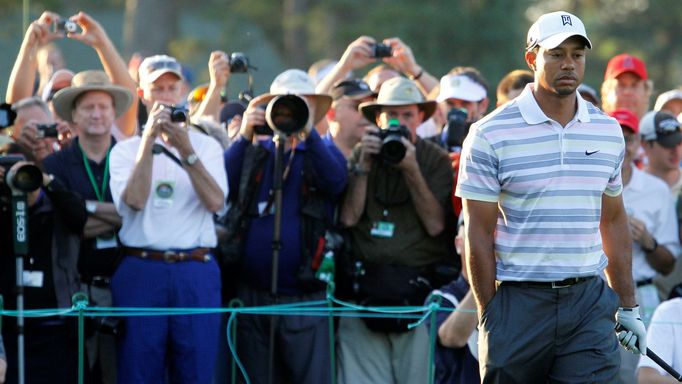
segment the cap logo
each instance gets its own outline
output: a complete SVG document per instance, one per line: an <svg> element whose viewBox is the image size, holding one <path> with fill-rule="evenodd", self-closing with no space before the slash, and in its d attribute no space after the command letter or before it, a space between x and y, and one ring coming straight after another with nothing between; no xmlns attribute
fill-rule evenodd
<svg viewBox="0 0 682 384"><path fill-rule="evenodd" d="M672 119L666 119L659 122L659 129L663 131L675 131L679 129L679 124L676 120Z"/></svg>
<svg viewBox="0 0 682 384"><path fill-rule="evenodd" d="M623 67L629 69L633 69L635 66L633 59L629 56L627 56L626 58L625 56L623 63Z"/></svg>
<svg viewBox="0 0 682 384"><path fill-rule="evenodd" d="M568 25L572 26L572 22L570 16L568 15L563 15L561 16L562 20L562 25Z"/></svg>

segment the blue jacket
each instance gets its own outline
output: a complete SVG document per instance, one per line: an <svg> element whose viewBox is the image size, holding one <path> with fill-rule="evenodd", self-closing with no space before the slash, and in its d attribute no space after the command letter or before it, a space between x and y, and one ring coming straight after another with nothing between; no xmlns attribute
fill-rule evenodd
<svg viewBox="0 0 682 384"><path fill-rule="evenodd" d="M305 154L309 156L317 178L317 188L327 196L327 204L328 217L332 218L334 207L347 184L347 173L346 160L331 140L321 138L314 129L307 139L297 145L292 158L290 150L285 153L283 161L283 169L289 167L288 175L283 183L282 196L281 249L280 254L278 280L278 293L282 294L293 295L302 293L296 277L301 261L302 252L301 245L301 188L304 180L303 174ZM264 291L270 289L271 275L272 242L274 218L274 214L261 214L261 217L251 218L245 240L245 251L244 269L241 277L243 282L247 282L251 288ZM225 166L227 171L230 194L227 199L234 201L239 188L244 151L251 144L241 136L225 153ZM269 195L272 188L275 146L272 140L263 140L258 143L269 151L264 166L263 178L257 191L256 202L261 212L267 204Z"/></svg>

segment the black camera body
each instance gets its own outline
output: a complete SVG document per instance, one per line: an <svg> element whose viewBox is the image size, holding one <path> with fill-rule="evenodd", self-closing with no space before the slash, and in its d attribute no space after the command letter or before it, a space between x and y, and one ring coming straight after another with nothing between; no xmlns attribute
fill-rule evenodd
<svg viewBox="0 0 682 384"><path fill-rule="evenodd" d="M13 109L11 104L6 103L2 103L0 106L0 129L4 129L13 125L16 118L16 113Z"/></svg>
<svg viewBox="0 0 682 384"><path fill-rule="evenodd" d="M263 135L274 136L274 131L269 127L267 123L266 124L254 126L254 133L258 135ZM267 105L265 104L261 104L256 107L265 111L267 109Z"/></svg>
<svg viewBox="0 0 682 384"><path fill-rule="evenodd" d="M165 106L170 110L170 118L171 122L178 123L183 123L188 121L189 115L189 110L180 106L169 105Z"/></svg>
<svg viewBox="0 0 682 384"><path fill-rule="evenodd" d="M468 116L467 110L463 108L452 108L448 113L447 117L448 121L444 129L444 135L443 140L445 145L450 151L455 148L459 147L461 148L470 128L471 123L467 122Z"/></svg>
<svg viewBox="0 0 682 384"><path fill-rule="evenodd" d="M7 171L15 164L20 161L26 160L24 159L26 158L22 155L16 154L9 154L5 155L0 155L0 167L4 167L7 176Z"/></svg>
<svg viewBox="0 0 682 384"><path fill-rule="evenodd" d="M392 55L392 50L391 46L381 43L376 43L372 48L372 57L377 58L391 57Z"/></svg>
<svg viewBox="0 0 682 384"><path fill-rule="evenodd" d="M73 33L77 32L78 28L78 24L73 21L66 19L57 19L54 23L54 32L67 34L68 33Z"/></svg>
<svg viewBox="0 0 682 384"><path fill-rule="evenodd" d="M230 70L231 73L245 73L249 71L250 66L248 57L244 53L240 52L231 53L229 60Z"/></svg>
<svg viewBox="0 0 682 384"><path fill-rule="evenodd" d="M404 157L406 152L406 148L402 141L402 137L409 139L410 135L409 129L405 125L400 125L397 120L391 120L387 128L382 129L377 133L374 134L381 139L382 143L379 154L385 163L390 164L398 164Z"/></svg>
<svg viewBox="0 0 682 384"><path fill-rule="evenodd" d="M51 124L39 124L36 126L38 135L37 137L40 138L58 138L59 133L57 129L57 125L58 124L55 123Z"/></svg>

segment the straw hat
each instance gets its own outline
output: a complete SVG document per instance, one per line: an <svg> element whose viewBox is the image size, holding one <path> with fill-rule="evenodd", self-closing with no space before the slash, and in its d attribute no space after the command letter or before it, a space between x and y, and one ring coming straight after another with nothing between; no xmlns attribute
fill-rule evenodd
<svg viewBox="0 0 682 384"><path fill-rule="evenodd" d="M315 104L315 114L313 119L313 123L319 122L325 115L332 103L332 97L326 94L317 94L315 90L315 85L311 77L304 71L297 69L289 69L278 75L272 82L269 93L259 96L258 98L260 102L265 103L280 95L286 95L291 94L299 96L305 96L311 99Z"/></svg>
<svg viewBox="0 0 682 384"><path fill-rule="evenodd" d="M375 122L377 113L383 106L396 106L417 105L424 113L423 121L426 121L434 113L437 103L434 101L426 101L414 82L402 77L395 77L386 81L382 86L377 97L376 101L366 102L359 105L359 109L368 121Z"/></svg>
<svg viewBox="0 0 682 384"><path fill-rule="evenodd" d="M72 123L72 112L75 100L83 94L92 91L100 91L108 93L112 97L115 113L115 118L121 115L130 107L132 100L132 96L129 90L121 86L113 85L105 72L98 70L88 70L77 74L72 78L71 86L60 90L54 95L53 104L56 113L64 120Z"/></svg>

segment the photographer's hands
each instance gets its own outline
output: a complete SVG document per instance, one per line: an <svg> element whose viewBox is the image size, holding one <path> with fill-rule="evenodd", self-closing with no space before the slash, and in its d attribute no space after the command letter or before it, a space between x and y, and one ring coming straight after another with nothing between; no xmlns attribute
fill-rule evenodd
<svg viewBox="0 0 682 384"><path fill-rule="evenodd" d="M364 172L369 172L374 158L380 151L382 142L379 136L379 128L373 125L366 127L366 131L360 142L360 153L357 166L361 168L357 171Z"/></svg>
<svg viewBox="0 0 682 384"><path fill-rule="evenodd" d="M384 43L388 45L392 48L392 56L382 60L404 74L417 83L422 92L426 95L439 84L439 81L430 74L422 67L417 63L410 47L397 37L384 39Z"/></svg>
<svg viewBox="0 0 682 384"><path fill-rule="evenodd" d="M266 125L265 111L258 106L263 103L265 94L251 100L244 113L242 119L240 131L240 135L244 137L245 140L252 142L254 134L254 126Z"/></svg>

